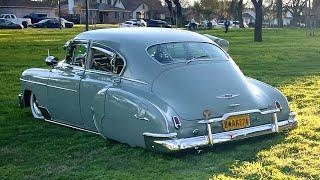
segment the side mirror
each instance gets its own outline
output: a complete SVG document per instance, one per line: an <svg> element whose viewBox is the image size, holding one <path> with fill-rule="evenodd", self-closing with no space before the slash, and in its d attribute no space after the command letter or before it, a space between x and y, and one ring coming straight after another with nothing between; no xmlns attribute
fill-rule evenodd
<svg viewBox="0 0 320 180"><path fill-rule="evenodd" d="M59 59L57 57L51 56L50 55L46 57L45 60L46 64L49 66L53 67L57 65L59 61Z"/></svg>

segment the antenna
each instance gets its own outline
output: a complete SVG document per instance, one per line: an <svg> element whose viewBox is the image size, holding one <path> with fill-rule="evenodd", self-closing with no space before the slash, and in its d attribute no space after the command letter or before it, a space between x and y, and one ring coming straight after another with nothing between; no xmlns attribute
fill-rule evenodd
<svg viewBox="0 0 320 180"><path fill-rule="evenodd" d="M50 56L50 52L48 48L48 56Z"/></svg>

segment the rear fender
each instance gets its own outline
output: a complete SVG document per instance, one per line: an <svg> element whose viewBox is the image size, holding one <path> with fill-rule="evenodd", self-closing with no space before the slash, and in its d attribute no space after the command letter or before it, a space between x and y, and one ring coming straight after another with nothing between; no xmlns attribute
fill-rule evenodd
<svg viewBox="0 0 320 180"><path fill-rule="evenodd" d="M270 97L273 101L273 102L278 101L280 104L282 108L280 112L278 114L279 121L288 119L288 115L290 112L289 104L286 97L277 89L265 83L249 77L247 77L248 82L252 85L256 87L260 90L262 91Z"/></svg>

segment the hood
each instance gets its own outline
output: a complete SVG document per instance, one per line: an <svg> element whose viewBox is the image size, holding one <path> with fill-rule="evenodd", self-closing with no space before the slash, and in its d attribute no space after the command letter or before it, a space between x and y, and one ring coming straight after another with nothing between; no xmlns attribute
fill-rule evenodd
<svg viewBox="0 0 320 180"><path fill-rule="evenodd" d="M203 119L203 110L210 110L211 114L211 117L219 117L228 112L240 111L254 109L264 109L269 107L272 101L266 94L257 87L249 83L247 79L233 61L213 61L209 62L195 62L187 64L164 71L154 80L152 87L153 92L171 106L182 119L187 120L196 120Z"/></svg>

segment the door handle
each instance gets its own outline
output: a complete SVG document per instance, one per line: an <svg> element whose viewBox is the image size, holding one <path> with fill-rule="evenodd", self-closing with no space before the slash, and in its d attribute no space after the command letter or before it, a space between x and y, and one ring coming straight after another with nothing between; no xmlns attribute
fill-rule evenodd
<svg viewBox="0 0 320 180"><path fill-rule="evenodd" d="M115 78L111 81L116 85L120 83L121 83L121 79L119 78Z"/></svg>
<svg viewBox="0 0 320 180"><path fill-rule="evenodd" d="M84 73L83 71L79 72L75 72L75 74L81 77L85 74Z"/></svg>

